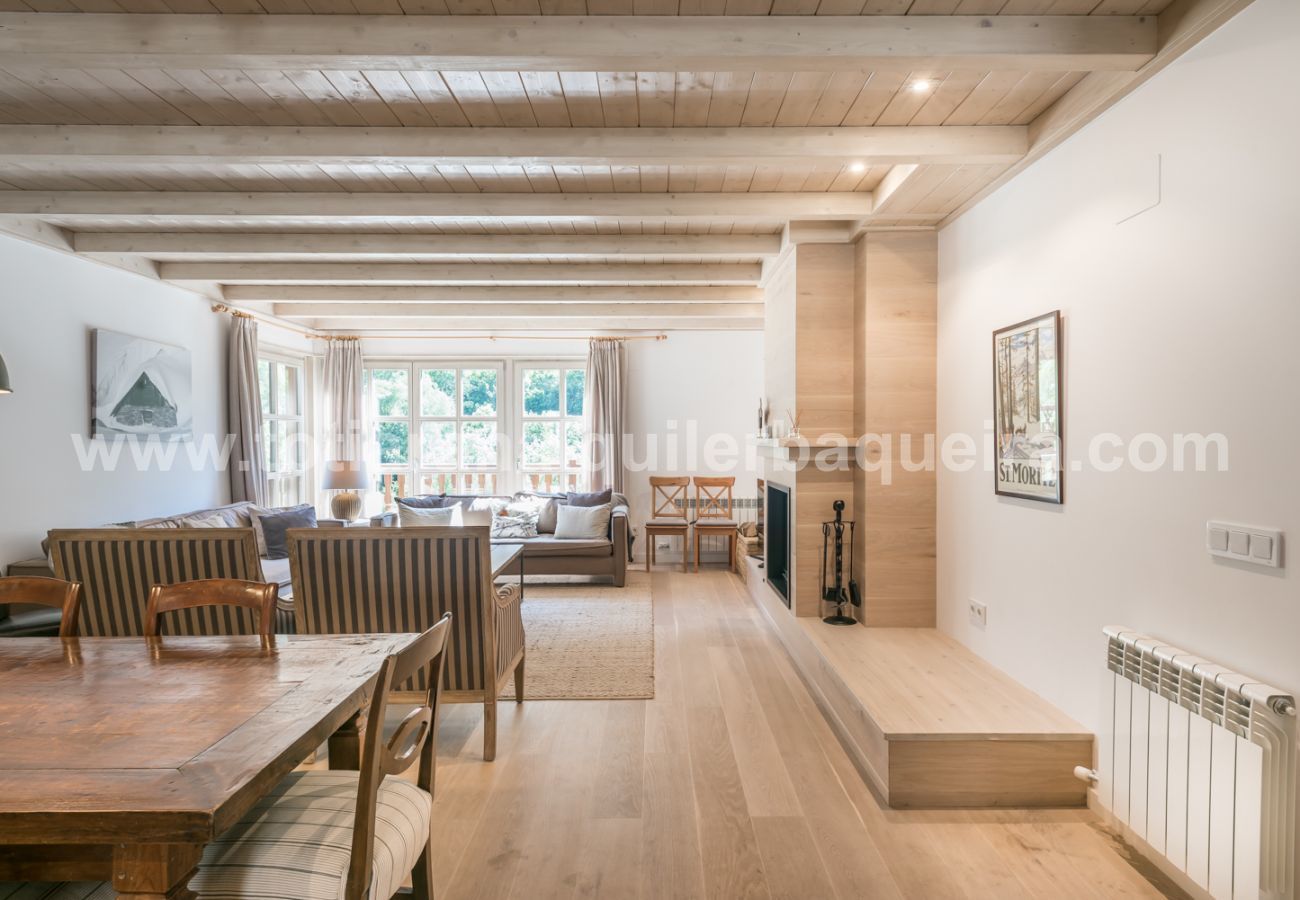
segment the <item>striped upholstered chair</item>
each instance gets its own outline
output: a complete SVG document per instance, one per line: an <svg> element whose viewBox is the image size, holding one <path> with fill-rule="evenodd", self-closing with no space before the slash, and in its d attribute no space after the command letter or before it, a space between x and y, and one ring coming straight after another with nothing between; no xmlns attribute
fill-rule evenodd
<svg viewBox="0 0 1300 900"><path fill-rule="evenodd" d="M513 673L517 700L524 698L524 636L519 585L497 586L492 582L489 527L344 528L290 529L288 536L297 634L421 633L450 611L454 622L447 649L443 699L449 702L482 702L484 706L484 759L493 760L496 748L497 697ZM405 691L426 689L418 678L400 688Z"/></svg>
<svg viewBox="0 0 1300 900"><path fill-rule="evenodd" d="M144 635L148 599L153 586L213 579L228 579L259 582L265 581L252 528L150 529L107 529L50 531L49 540L51 558L59 579L82 583L80 635L84 637L124 637ZM225 606L189 609L169 615L161 633L195 635L259 634L257 614L249 610ZM292 610L277 609L275 633L292 633L293 624Z"/></svg>

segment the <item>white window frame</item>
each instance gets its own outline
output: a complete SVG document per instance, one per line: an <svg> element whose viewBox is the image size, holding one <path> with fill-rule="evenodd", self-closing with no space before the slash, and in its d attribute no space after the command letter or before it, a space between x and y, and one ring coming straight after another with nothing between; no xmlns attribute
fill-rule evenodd
<svg viewBox="0 0 1300 900"><path fill-rule="evenodd" d="M394 358L370 357L365 363L367 389L365 400L367 420L366 450L379 499L371 502L373 513L392 504L396 497L432 493L478 493L503 495L532 488L530 474L546 472L560 475L566 470L563 465L557 469L525 469L523 465L523 427L522 380L525 369L586 369L585 358L487 358L445 357ZM369 373L373 370L407 370L410 388L408 416L378 417L372 412ZM496 417L464 417L461 390L462 369L496 369L498 371ZM427 369L453 369L457 371L455 416L421 416L419 375ZM467 467L460 464L462 423L472 421L495 421L497 425L497 465L493 467ZM457 422L457 467L425 466L420 454L422 422ZM408 425L408 462L404 465L379 465L377 443L374 436L381 421L405 421ZM566 386L562 386L560 423L581 422L585 429L585 416L563 416ZM580 487L586 480L585 465L576 466L574 484Z"/></svg>
<svg viewBox="0 0 1300 900"><path fill-rule="evenodd" d="M264 453L268 492L268 504L272 506L283 505L281 501L285 496L283 483L297 481L296 503L310 503L316 492L310 489L308 477L311 463L309 443L310 365L305 357L262 348L258 353L259 381L261 377L261 363L267 363L270 376L269 393L270 409L262 409ZM287 414L277 409L279 397L279 372L277 367L281 365L297 369L297 413ZM278 438L279 424L291 424L293 435L298 444L297 467L277 472L276 465L283 449ZM261 398L261 387L259 382L259 402Z"/></svg>
<svg viewBox="0 0 1300 900"><path fill-rule="evenodd" d="M585 490L586 480L585 458L587 450L585 407L586 388L585 381L586 360L578 358L561 358L544 360L515 360L512 405L515 421L512 433L515 437L515 469L517 489L549 492ZM560 375L560 408L558 416L528 416L524 409L524 380L527 372L537 370L558 370ZM560 450L560 463L554 466L526 465L524 447L526 424L533 422L559 422ZM584 371L584 408L575 415L568 415L568 371ZM583 448L576 465L567 465L567 429L572 425L581 429Z"/></svg>

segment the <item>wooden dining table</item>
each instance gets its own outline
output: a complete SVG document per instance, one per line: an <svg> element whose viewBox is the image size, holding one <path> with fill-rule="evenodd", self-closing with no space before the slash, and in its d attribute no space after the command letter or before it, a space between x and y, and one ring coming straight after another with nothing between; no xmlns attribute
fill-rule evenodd
<svg viewBox="0 0 1300 900"><path fill-rule="evenodd" d="M330 636L109 638L88 639L16 638L0 641L0 881L109 881L120 898L156 900L195 897L187 888L206 843L240 820L264 795L367 704L384 657L406 645L411 635L334 635Z"/></svg>

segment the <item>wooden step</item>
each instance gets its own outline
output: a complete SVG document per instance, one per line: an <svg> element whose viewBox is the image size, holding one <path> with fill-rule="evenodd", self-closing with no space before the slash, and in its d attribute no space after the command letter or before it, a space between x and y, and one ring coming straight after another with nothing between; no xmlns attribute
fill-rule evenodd
<svg viewBox="0 0 1300 900"><path fill-rule="evenodd" d="M1072 775L1075 765L1092 766L1092 734L1044 700L951 638L933 629L844 627L826 625L817 618L793 617L763 580L756 566L745 583L751 596L772 621L800 673L862 773L892 808L1072 807L1086 805L1086 785Z"/></svg>

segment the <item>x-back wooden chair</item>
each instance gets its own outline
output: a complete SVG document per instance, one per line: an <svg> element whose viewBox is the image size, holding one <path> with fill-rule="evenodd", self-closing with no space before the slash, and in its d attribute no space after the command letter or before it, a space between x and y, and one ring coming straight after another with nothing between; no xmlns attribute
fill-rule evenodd
<svg viewBox="0 0 1300 900"><path fill-rule="evenodd" d="M700 569L700 545L702 537L720 536L728 540L728 567L734 569L737 531L738 524L734 517L733 494L735 477L710 477L698 476L693 479L696 518L694 524L694 554L696 571Z"/></svg>
<svg viewBox="0 0 1300 900"><path fill-rule="evenodd" d="M655 560L656 537L661 536L680 537L682 549L682 571L688 571L688 539L690 524L687 515L688 488L690 483L690 477L667 477L653 476L649 478L651 490L651 517L646 523L645 527L647 544L645 554L647 573Z"/></svg>
<svg viewBox="0 0 1300 900"><path fill-rule="evenodd" d="M28 604L59 609L62 613L59 628L59 637L78 637L81 590L81 584L52 578L23 576L0 578L0 607L16 604Z"/></svg>
<svg viewBox="0 0 1300 900"><path fill-rule="evenodd" d="M225 606L254 611L257 617L257 634L270 637L274 632L278 585L230 579L210 579L169 585L154 585L150 590L144 624L145 637L157 637L162 633L163 615L168 613L211 606Z"/></svg>

